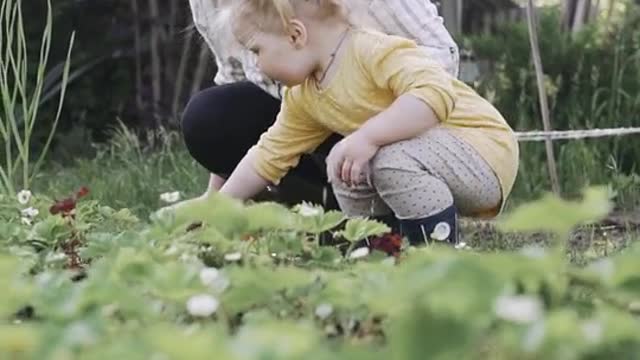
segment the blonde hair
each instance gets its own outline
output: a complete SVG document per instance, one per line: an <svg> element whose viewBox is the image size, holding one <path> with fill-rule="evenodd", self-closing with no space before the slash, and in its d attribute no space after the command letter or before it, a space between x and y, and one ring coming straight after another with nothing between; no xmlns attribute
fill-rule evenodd
<svg viewBox="0 0 640 360"><path fill-rule="evenodd" d="M232 33L238 38L250 39L255 32L262 32L280 34L285 33L293 19L305 16L317 20L323 20L336 19L348 21L348 16L346 7L342 4L341 0L234 0L231 10L232 12L230 17Z"/></svg>
<svg viewBox="0 0 640 360"><path fill-rule="evenodd" d="M338 19L346 22L354 26L375 28L375 23L369 15L368 11L369 1L365 0L219 0L219 10L215 20L219 34L226 40L230 47L243 47L238 40L242 38L245 44L256 32L285 33L290 23L293 19L302 15L318 20Z"/></svg>

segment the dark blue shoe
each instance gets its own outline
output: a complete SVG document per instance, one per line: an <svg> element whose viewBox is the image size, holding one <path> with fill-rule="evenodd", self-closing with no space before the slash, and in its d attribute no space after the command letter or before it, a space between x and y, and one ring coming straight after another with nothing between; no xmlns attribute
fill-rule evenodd
<svg viewBox="0 0 640 360"><path fill-rule="evenodd" d="M419 219L400 220L400 226L401 234L408 239L409 243L414 246L421 246L433 243L448 243L454 245L458 243L457 210L453 205L437 214L425 218Z"/></svg>

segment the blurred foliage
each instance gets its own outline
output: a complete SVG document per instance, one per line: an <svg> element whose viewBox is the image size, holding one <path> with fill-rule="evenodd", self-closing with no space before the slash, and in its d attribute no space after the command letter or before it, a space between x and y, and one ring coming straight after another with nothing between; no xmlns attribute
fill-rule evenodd
<svg viewBox="0 0 640 360"><path fill-rule="evenodd" d="M159 127L176 128L179 122L172 109L176 88L176 79L185 44L189 44L186 54L186 84L178 96L179 111L186 103L190 95L193 72L200 66L206 66L206 78L201 79L202 86L209 85L216 67L210 55L202 62L199 55L204 42L194 34L188 2L177 0L107 0L101 1L79 0L56 0L54 4L54 30L49 68L64 60L69 36L72 31L76 31L72 71L82 68L83 72L70 83L59 130L58 145L68 132L81 132L98 142L110 137L110 129L118 126L118 119L138 132ZM28 38L32 54L37 54L37 39L41 36L43 19L46 14L46 3L39 1L25 1L23 5L25 19L33 19L26 22ZM161 68L159 81L162 91L162 97L158 103L154 102L151 88L154 81L151 66L152 56L150 52L152 29L157 32L159 52L157 60ZM44 105L43 113L51 118L55 115L53 104ZM159 7L159 16L151 16L149 4L154 3ZM136 49L136 25L139 29L139 45ZM138 74L141 79L141 88L137 88L135 79ZM138 3L137 13L132 10L132 3ZM136 71L136 61L140 62L140 68ZM29 59L35 61L35 55Z"/></svg>
<svg viewBox="0 0 640 360"><path fill-rule="evenodd" d="M595 21L576 33L560 31L561 16L559 8L544 8L539 17L539 39L553 126L555 130L606 128L640 126L640 30L640 6L629 4L626 10L612 21ZM508 23L500 27L495 34L471 36L464 40L466 47L470 49L482 68L480 77L474 84L478 91L494 103L516 130L525 131L542 129L542 124L537 96L534 70L531 58L526 23ZM640 156L640 150L633 137L612 137L590 140L554 141L558 162L558 168L565 192L572 193L590 183L608 182L616 174L638 174L637 160ZM538 194L550 186L543 166L545 159L543 143L522 144L522 163L519 181L515 191L530 194Z"/></svg>

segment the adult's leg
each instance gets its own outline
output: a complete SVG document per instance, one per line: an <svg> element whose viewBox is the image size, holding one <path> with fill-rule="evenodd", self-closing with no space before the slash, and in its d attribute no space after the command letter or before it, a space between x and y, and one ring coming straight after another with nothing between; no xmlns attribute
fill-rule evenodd
<svg viewBox="0 0 640 360"><path fill-rule="evenodd" d="M187 148L196 161L212 173L224 178L230 175L249 149L258 141L260 136L272 125L280 109L280 102L251 82L240 82L231 84L215 86L201 91L190 100L183 114L182 131ZM331 191L324 191L323 187L326 183L326 174L323 161L332 145L338 139L334 137L320 147L318 152L312 156L304 156L297 167L286 176L277 190L286 203L295 203L303 200L320 202L326 197L328 207L335 203Z"/></svg>

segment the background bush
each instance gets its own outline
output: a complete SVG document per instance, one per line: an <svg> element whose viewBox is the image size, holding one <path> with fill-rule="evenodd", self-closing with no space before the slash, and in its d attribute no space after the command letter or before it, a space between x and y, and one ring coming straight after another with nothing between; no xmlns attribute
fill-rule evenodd
<svg viewBox="0 0 640 360"><path fill-rule="evenodd" d="M640 126L640 13L638 6L630 6L620 21L611 23L594 22L576 34L560 31L561 16L557 8L546 9L540 16L539 37L553 128L559 130L624 127ZM542 124L537 95L534 69L531 59L526 23L510 23L499 28L495 34L466 37L463 42L484 65L482 75L474 85L478 91L492 101L515 129L520 131L541 130ZM612 181L630 181L638 186L633 177L638 172L637 163L640 153L636 138L627 136L588 140L554 141L559 173L565 192L571 193L590 183L604 183ZM545 163L544 143L522 143L522 165L516 193L534 194L550 188Z"/></svg>

